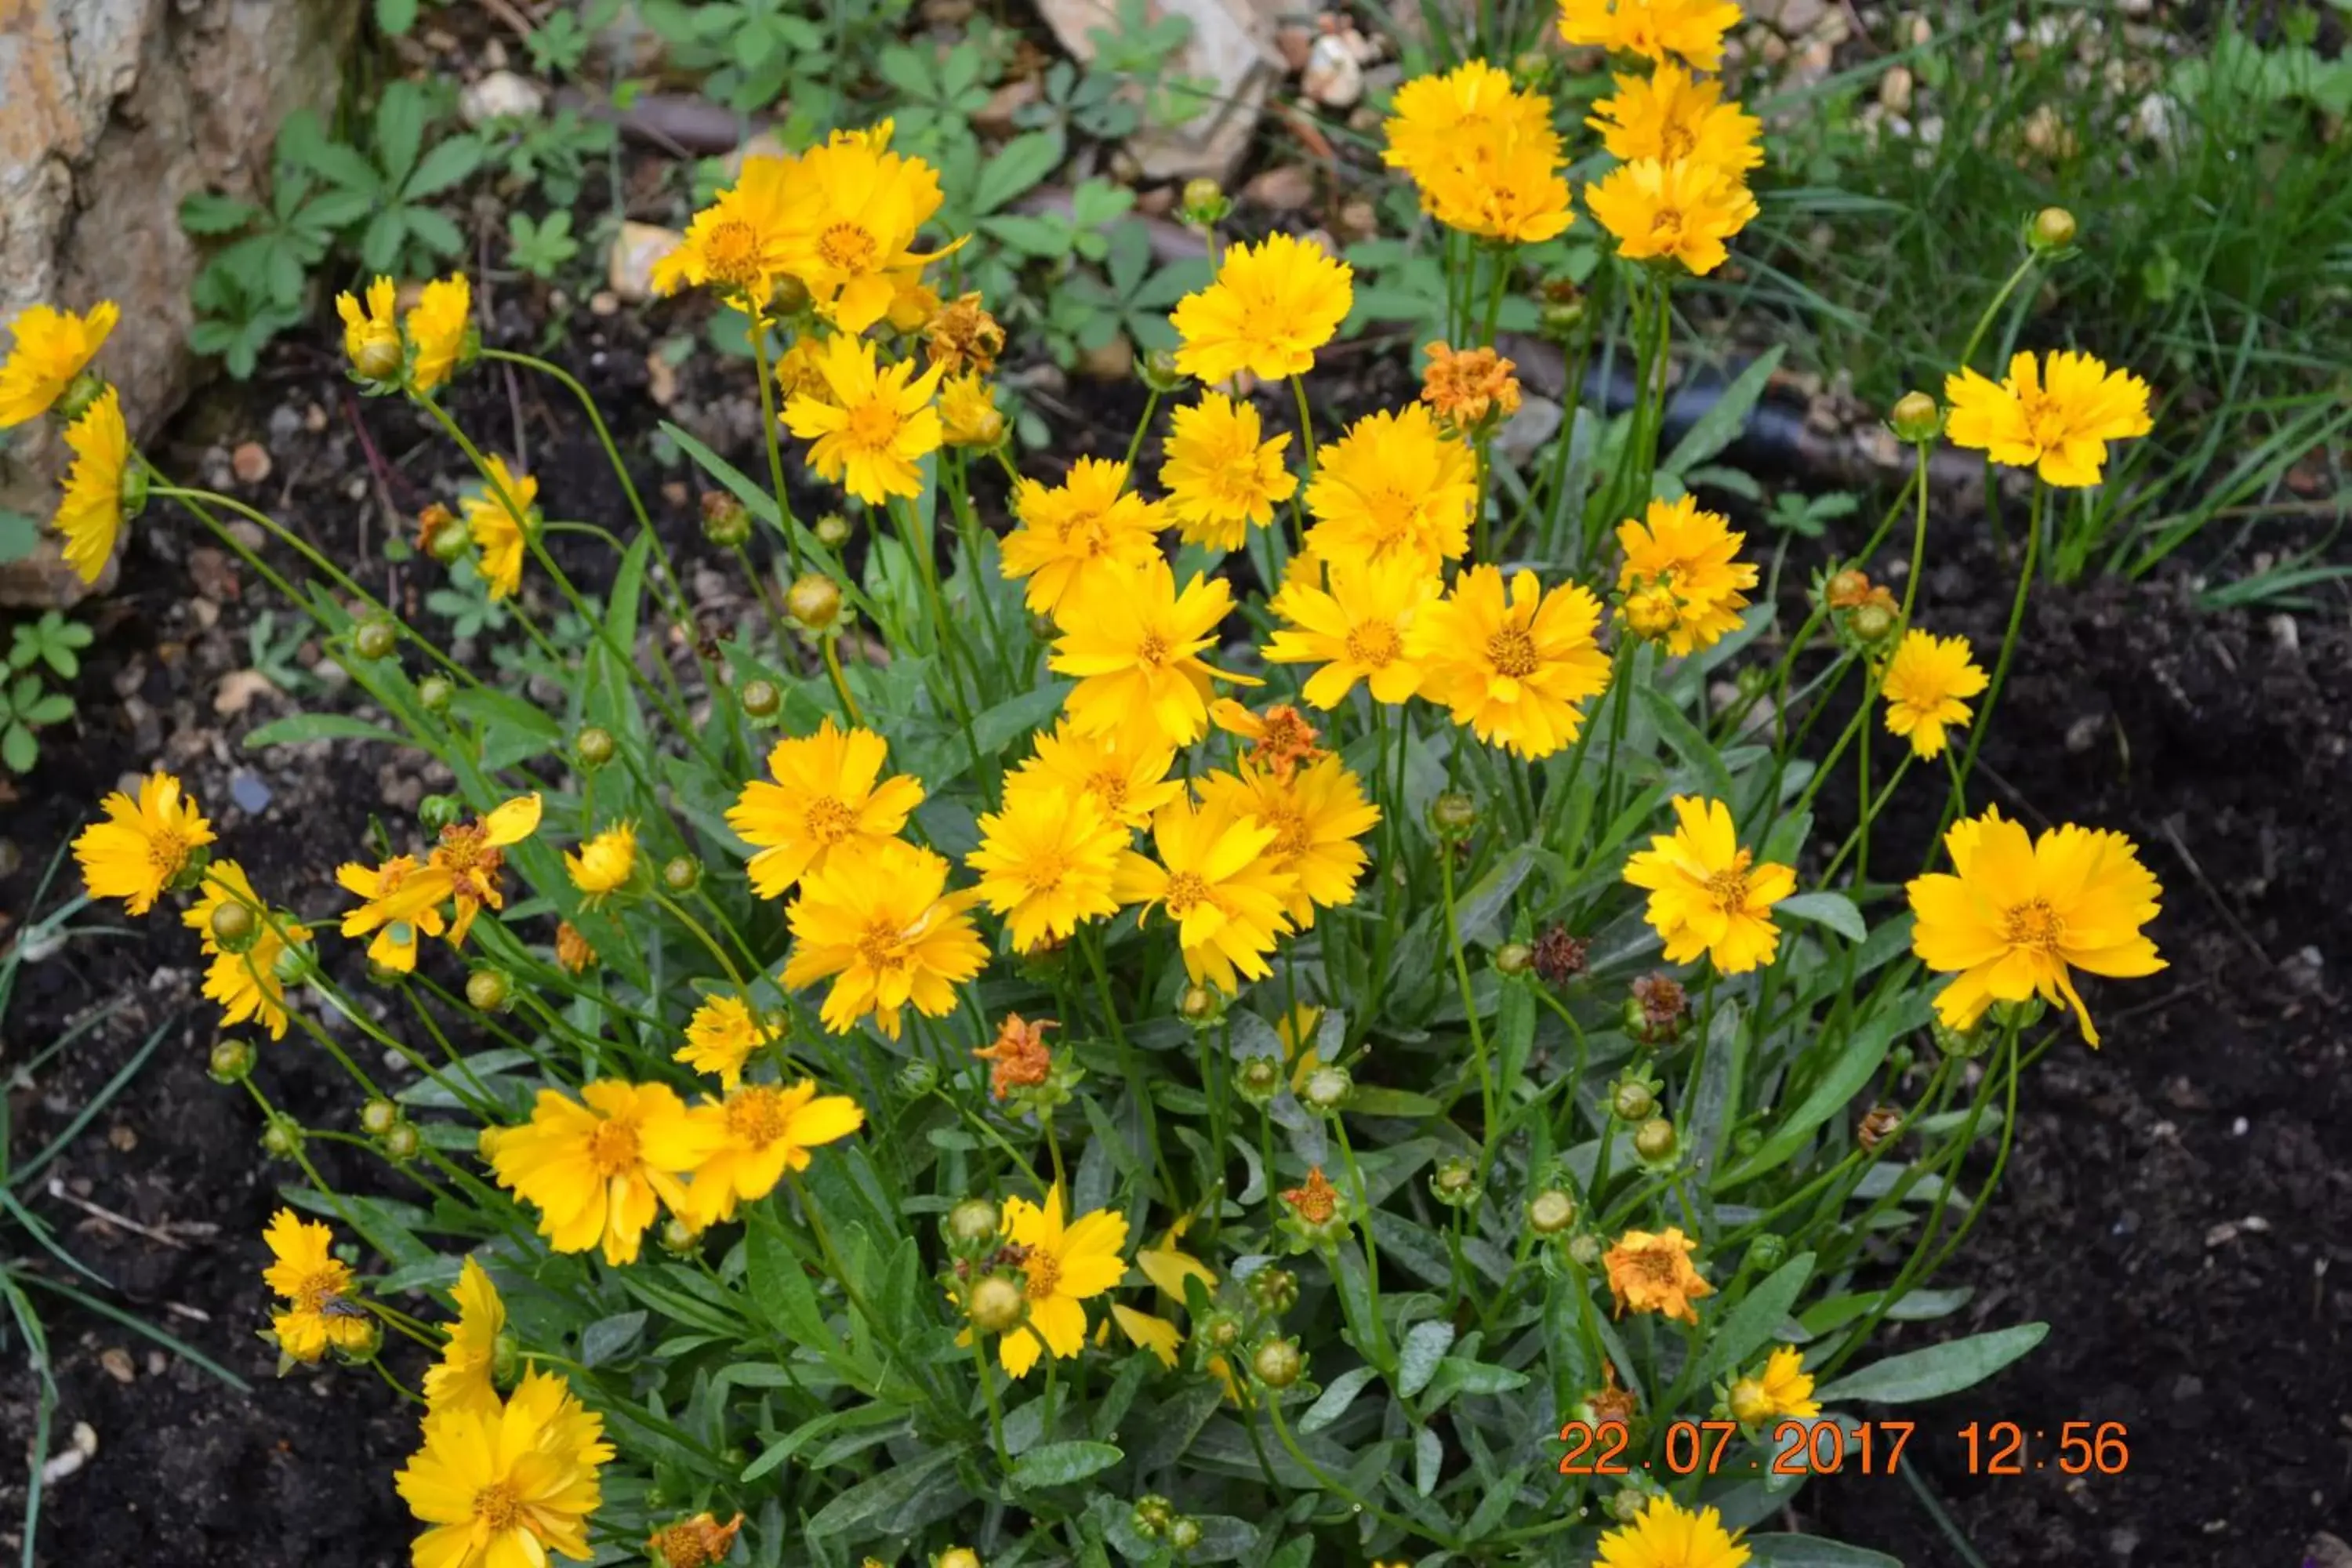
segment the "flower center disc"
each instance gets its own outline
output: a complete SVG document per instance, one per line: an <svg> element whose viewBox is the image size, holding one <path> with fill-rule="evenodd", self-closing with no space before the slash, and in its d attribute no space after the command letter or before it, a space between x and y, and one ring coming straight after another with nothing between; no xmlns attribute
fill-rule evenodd
<svg viewBox="0 0 2352 1568"><path fill-rule="evenodd" d="M590 1139L589 1154L592 1164L600 1177L611 1177L632 1168L639 1162L639 1142L636 1129L629 1123L614 1121L601 1123Z"/></svg>
<svg viewBox="0 0 2352 1568"><path fill-rule="evenodd" d="M1510 627L1497 632L1489 637L1486 646L1488 658L1498 674L1513 679L1522 679L1535 672L1540 664L1531 635L1524 629Z"/></svg>

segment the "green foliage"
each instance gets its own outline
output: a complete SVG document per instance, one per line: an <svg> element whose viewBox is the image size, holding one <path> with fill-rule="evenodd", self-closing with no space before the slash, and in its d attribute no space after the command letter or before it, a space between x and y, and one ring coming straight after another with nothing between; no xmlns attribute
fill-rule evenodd
<svg viewBox="0 0 2352 1568"><path fill-rule="evenodd" d="M580 242L571 234L571 214L558 210L535 222L525 214L517 211L509 215L509 257L510 263L542 281L552 280L581 251Z"/></svg>
<svg viewBox="0 0 2352 1568"><path fill-rule="evenodd" d="M36 731L68 721L77 710L68 693L49 689L48 681L69 682L80 673L79 651L90 644L93 635L88 626L67 619L55 609L44 612L37 621L17 623L11 628L11 642L6 653L5 679L0 679L0 763L17 774L29 773L37 763L40 746Z"/></svg>

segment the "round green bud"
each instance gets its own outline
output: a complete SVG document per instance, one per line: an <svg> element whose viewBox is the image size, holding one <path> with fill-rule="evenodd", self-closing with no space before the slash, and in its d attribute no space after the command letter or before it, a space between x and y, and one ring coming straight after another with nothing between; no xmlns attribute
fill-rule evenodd
<svg viewBox="0 0 2352 1568"><path fill-rule="evenodd" d="M1166 1542L1172 1551L1179 1554L1189 1552L1199 1545L1202 1538L1202 1528L1196 1520L1189 1516L1180 1516L1171 1521L1166 1531Z"/></svg>
<svg viewBox="0 0 2352 1568"><path fill-rule="evenodd" d="M1673 1158L1677 1147L1677 1134L1673 1123L1664 1117L1654 1117L1642 1123L1635 1134L1634 1144L1637 1154L1646 1162L1661 1162Z"/></svg>
<svg viewBox="0 0 2352 1568"><path fill-rule="evenodd" d="M1438 1162L1432 1173L1430 1183L1433 1196L1440 1203L1452 1207L1467 1207L1477 1200L1480 1189L1475 1163L1465 1156L1451 1156Z"/></svg>
<svg viewBox="0 0 2352 1568"><path fill-rule="evenodd" d="M1022 1287L1003 1275L991 1274L978 1280L971 1288L966 1304L967 1315L974 1328L985 1333L1003 1333L1021 1323L1026 1312L1026 1300Z"/></svg>
<svg viewBox="0 0 2352 1568"><path fill-rule="evenodd" d="M847 518L840 512L829 512L820 516L814 526L813 531L819 542L829 549L838 550L852 538L852 527Z"/></svg>
<svg viewBox="0 0 2352 1568"><path fill-rule="evenodd" d="M249 1043L235 1039L222 1039L214 1045L208 1058L207 1074L217 1083L227 1085L242 1082L250 1075L257 1055Z"/></svg>
<svg viewBox="0 0 2352 1568"><path fill-rule="evenodd" d="M677 1257L689 1257L698 1250L700 1244L700 1233L684 1220L674 1215L665 1221L658 1235L658 1243L666 1252Z"/></svg>
<svg viewBox="0 0 2352 1568"><path fill-rule="evenodd" d="M785 606L792 618L810 631L822 632L835 626L840 617L843 605L842 589L831 577L816 573L807 573L795 579L786 593Z"/></svg>
<svg viewBox="0 0 2352 1568"><path fill-rule="evenodd" d="M1776 1269L1787 1259L1787 1241L1776 1233L1766 1232L1757 1237L1750 1244L1747 1258L1758 1270L1768 1272Z"/></svg>
<svg viewBox="0 0 2352 1568"><path fill-rule="evenodd" d="M756 679L744 683L738 690L738 700L746 715L755 719L771 718L780 710L781 695L775 684L762 679Z"/></svg>
<svg viewBox="0 0 2352 1568"><path fill-rule="evenodd" d="M1591 1269L1601 1261L1603 1248L1599 1238L1589 1233L1576 1235L1570 1240L1567 1248L1570 1258L1581 1268Z"/></svg>
<svg viewBox="0 0 2352 1568"><path fill-rule="evenodd" d="M1653 1113L1656 1105L1654 1093L1647 1084L1638 1080L1629 1079L1618 1084L1612 1091L1612 1107L1613 1114L1621 1120L1632 1122L1645 1121Z"/></svg>
<svg viewBox="0 0 2352 1568"><path fill-rule="evenodd" d="M1287 1388L1297 1382L1304 1370L1304 1358L1295 1342L1286 1339L1273 1339L1258 1345L1251 1356L1251 1370L1259 1381L1275 1389Z"/></svg>
<svg viewBox="0 0 2352 1568"><path fill-rule="evenodd" d="M1465 838L1477 826L1479 814L1476 800L1465 793L1447 790L1433 797L1429 809L1431 824L1440 838L1451 841Z"/></svg>
<svg viewBox="0 0 2352 1568"><path fill-rule="evenodd" d="M1887 1068L1891 1075L1898 1077L1909 1070L1916 1061L1916 1052L1910 1045L1906 1043L1897 1045L1889 1051L1886 1060Z"/></svg>
<svg viewBox="0 0 2352 1568"><path fill-rule="evenodd" d="M1217 181L1206 178L1195 178L1187 182L1181 193L1179 213L1182 222L1196 227L1213 227L1231 214L1232 204Z"/></svg>
<svg viewBox="0 0 2352 1568"><path fill-rule="evenodd" d="M609 731L598 726L589 726L582 729L575 737L574 745L575 755L583 766L593 769L602 767L612 760L616 748L616 742Z"/></svg>
<svg viewBox="0 0 2352 1568"><path fill-rule="evenodd" d="M303 1148L304 1137L300 1124L282 1115L273 1113L265 1127L259 1142L265 1154L277 1159L291 1159Z"/></svg>
<svg viewBox="0 0 2352 1568"><path fill-rule="evenodd" d="M1514 977L1526 973L1533 966L1534 950L1529 943L1514 942L1506 944L1496 951L1494 957L1495 967L1502 975Z"/></svg>
<svg viewBox="0 0 2352 1568"><path fill-rule="evenodd" d="M1232 1312L1220 1310L1205 1315L1197 1330L1202 1341L1214 1350L1226 1351L1236 1347L1242 1336L1243 1326L1238 1317Z"/></svg>
<svg viewBox="0 0 2352 1568"><path fill-rule="evenodd" d="M1222 1017L1224 1008L1224 999L1222 993L1213 987L1189 984L1180 994L1177 1008L1180 1016L1187 1022L1198 1026L1213 1024Z"/></svg>
<svg viewBox="0 0 2352 1568"><path fill-rule="evenodd" d="M423 1146L421 1133L413 1123L403 1121L395 1124L383 1134L380 1143L383 1153L394 1163L404 1163L416 1157Z"/></svg>
<svg viewBox="0 0 2352 1568"><path fill-rule="evenodd" d="M1605 1505L1608 1514L1618 1523L1631 1525L1641 1518L1648 1507L1651 1494L1638 1484L1628 1483L1612 1493Z"/></svg>
<svg viewBox="0 0 2352 1568"><path fill-rule="evenodd" d="M436 562L446 566L454 565L465 557L472 544L471 533L466 524L453 518L432 531L427 541L426 552Z"/></svg>
<svg viewBox="0 0 2352 1568"><path fill-rule="evenodd" d="M2037 253L2047 254L2065 249L2075 244L2078 232L2076 220L2070 211L2063 207L2050 206L2038 212L2032 221L2029 233L2029 246Z"/></svg>
<svg viewBox="0 0 2352 1568"><path fill-rule="evenodd" d="M1238 1066L1235 1075L1236 1085L1244 1098L1253 1104L1263 1105L1273 1100L1279 1092L1285 1083L1285 1076L1280 1063L1271 1057L1256 1056L1244 1059Z"/></svg>
<svg viewBox="0 0 2352 1568"><path fill-rule="evenodd" d="M466 994L468 1004L478 1011L486 1013L503 1012L511 1004L511 984L507 974L498 969L483 968L475 970L468 975L466 985Z"/></svg>
<svg viewBox="0 0 2352 1568"><path fill-rule="evenodd" d="M722 548L731 549L742 544L750 538L751 519L748 510L740 500L724 491L705 492L701 498L702 526L706 540Z"/></svg>
<svg viewBox="0 0 2352 1568"><path fill-rule="evenodd" d="M1763 1134L1760 1129L1752 1126L1740 1128L1733 1136L1732 1146L1736 1154L1743 1157L1752 1154L1763 1143Z"/></svg>
<svg viewBox="0 0 2352 1568"><path fill-rule="evenodd" d="M271 966L273 976L280 985L289 987L308 983L317 973L316 956L309 943L289 943L283 948Z"/></svg>
<svg viewBox="0 0 2352 1568"><path fill-rule="evenodd" d="M446 710L455 695L454 683L440 676L433 675L425 678L416 684L417 701L425 711L438 713Z"/></svg>
<svg viewBox="0 0 2352 1568"><path fill-rule="evenodd" d="M1176 1518L1172 1505L1166 1497L1157 1494L1148 1494L1135 1501L1130 1515L1130 1523L1137 1533L1148 1539L1157 1539Z"/></svg>
<svg viewBox="0 0 2352 1568"><path fill-rule="evenodd" d="M1847 624L1855 637L1865 644L1874 645L1885 640L1895 629L1896 616L1880 605L1873 603L1861 605L1850 613Z"/></svg>
<svg viewBox="0 0 2352 1568"><path fill-rule="evenodd" d="M512 1387L522 1369L521 1346L513 1331L506 1330L498 1334L492 1342L491 1371L494 1383L501 1388ZM673 1218L669 1224L681 1224Z"/></svg>
<svg viewBox="0 0 2352 1568"><path fill-rule="evenodd" d="M1278 1317L1297 1304L1299 1289L1297 1277L1288 1269L1273 1266L1259 1268L1247 1279L1246 1289L1251 1300L1265 1312Z"/></svg>
<svg viewBox="0 0 2352 1568"><path fill-rule="evenodd" d="M429 832L437 833L462 821L465 815L464 805L456 797L443 794L425 795L419 803L418 816L420 824Z"/></svg>
<svg viewBox="0 0 2352 1568"><path fill-rule="evenodd" d="M1541 310L1540 323L1545 336L1564 340L1572 337L1583 323L1587 311L1586 300L1579 297L1546 302Z"/></svg>
<svg viewBox="0 0 2352 1568"><path fill-rule="evenodd" d="M392 1100L379 1097L369 1100L363 1104L359 1116L359 1122L363 1131L372 1137L382 1138L400 1122L400 1110Z"/></svg>
<svg viewBox="0 0 2352 1568"><path fill-rule="evenodd" d="M1141 361L1141 377L1147 388L1164 395L1179 389L1186 378L1177 367L1174 352L1167 349L1153 349L1145 353Z"/></svg>
<svg viewBox="0 0 2352 1568"><path fill-rule="evenodd" d="M1945 1055L1964 1059L1982 1054L1990 1042L1990 1031L1984 1027L1981 1020L1966 1029L1954 1028L1937 1016L1930 1019L1930 1035L1939 1051Z"/></svg>
<svg viewBox="0 0 2352 1568"><path fill-rule="evenodd" d="M252 909L242 903L228 899L215 906L208 919L208 929L213 941L222 952L236 954L249 951L258 932L260 922Z"/></svg>
<svg viewBox="0 0 2352 1568"><path fill-rule="evenodd" d="M681 894L690 892L698 887L702 876L702 867L698 859L691 855L679 855L667 860L661 869L661 879L667 890Z"/></svg>
<svg viewBox="0 0 2352 1568"><path fill-rule="evenodd" d="M1547 1189L1538 1193L1528 1201L1527 1213L1529 1227L1538 1235L1550 1236L1563 1232L1576 1222L1580 1207L1573 1195L1561 1189Z"/></svg>
<svg viewBox="0 0 2352 1568"><path fill-rule="evenodd" d="M1905 394L1890 409L1888 423L1897 438L1910 445L1921 445L1935 441L1941 431L1942 413L1934 398L1922 392L1915 390Z"/></svg>
<svg viewBox="0 0 2352 1568"><path fill-rule="evenodd" d="M1000 1233L1002 1218L998 1205L989 1198L974 1196L961 1200L949 1211L945 1228L951 1243L966 1249L979 1247L992 1241Z"/></svg>
<svg viewBox="0 0 2352 1568"><path fill-rule="evenodd" d="M1352 1091L1352 1079L1346 1069L1336 1065L1318 1067L1307 1079L1301 1098L1312 1109L1328 1113L1335 1112L1344 1105Z"/></svg>
<svg viewBox="0 0 2352 1568"><path fill-rule="evenodd" d="M359 623L352 634L352 648L359 658L373 662L385 658L394 653L397 646L398 633L389 620L372 618Z"/></svg>
<svg viewBox="0 0 2352 1568"><path fill-rule="evenodd" d="M929 1058L910 1058L899 1067L896 1075L896 1082L902 1092L909 1096L919 1096L929 1093L938 1084L938 1068Z"/></svg>

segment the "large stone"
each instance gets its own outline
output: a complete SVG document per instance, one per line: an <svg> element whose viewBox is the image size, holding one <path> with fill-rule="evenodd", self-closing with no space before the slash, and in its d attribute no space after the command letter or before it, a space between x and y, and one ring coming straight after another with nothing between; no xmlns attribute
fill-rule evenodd
<svg viewBox="0 0 2352 1568"><path fill-rule="evenodd" d="M1169 181L1204 177L1228 184L1245 156L1268 91L1287 68L1276 41L1276 26L1284 13L1283 0L1148 0L1149 16L1180 16L1191 23L1191 36L1182 49L1164 63L1166 78L1205 79L1207 98L1201 113L1180 127L1148 125L1128 142L1145 181ZM1097 53L1093 35L1097 28L1117 37L1121 26L1115 0L1038 0L1039 10L1066 50L1084 63Z"/></svg>
<svg viewBox="0 0 2352 1568"><path fill-rule="evenodd" d="M348 0L0 0L0 342L21 310L38 301L82 310L104 297L119 302L122 318L100 356L135 436L151 436L191 390L197 367L186 342L193 318L190 288L203 258L177 224L182 199L202 189L248 198L262 186L278 123L298 106L331 107L361 7ZM14 429L0 458L0 506L45 519L52 510L64 445L45 428ZM48 556L0 568L0 604L71 603L82 587Z"/></svg>

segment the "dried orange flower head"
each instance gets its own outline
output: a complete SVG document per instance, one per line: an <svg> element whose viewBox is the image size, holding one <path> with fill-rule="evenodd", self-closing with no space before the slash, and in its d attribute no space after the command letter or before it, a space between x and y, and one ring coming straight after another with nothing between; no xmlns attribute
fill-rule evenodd
<svg viewBox="0 0 2352 1568"><path fill-rule="evenodd" d="M417 516L417 544L421 552L433 555L434 540L457 522L457 518L449 507L438 502L428 504Z"/></svg>
<svg viewBox="0 0 2352 1568"><path fill-rule="evenodd" d="M1514 362L1484 346L1455 351L1441 341L1426 345L1429 357L1420 397L1445 424L1463 432L1481 427L1492 418L1507 418L1520 407L1521 393Z"/></svg>
<svg viewBox="0 0 2352 1568"><path fill-rule="evenodd" d="M1318 745L1319 731L1297 708L1280 703L1265 710L1261 731L1253 740L1247 761L1286 780L1298 767L1319 760L1325 753Z"/></svg>
<svg viewBox="0 0 2352 1568"><path fill-rule="evenodd" d="M1315 1225L1327 1224L1336 1213L1338 1192L1328 1182L1318 1164L1311 1168L1303 1185L1281 1193L1282 1200L1303 1220Z"/></svg>
<svg viewBox="0 0 2352 1568"><path fill-rule="evenodd" d="M969 291L940 310L930 319L925 332L929 360L951 376L971 370L984 374L992 371L1005 343L1005 331L983 306L982 294Z"/></svg>
<svg viewBox="0 0 2352 1568"><path fill-rule="evenodd" d="M1678 1028L1687 1007L1687 1000L1683 985L1664 973L1654 973L1635 979L1631 985L1632 997L1640 1011L1645 1037L1654 1039L1670 1036Z"/></svg>
<svg viewBox="0 0 2352 1568"><path fill-rule="evenodd" d="M1895 1108L1881 1104L1874 1106L1859 1119L1855 1130L1855 1141L1865 1152L1873 1152L1902 1125L1903 1114Z"/></svg>
<svg viewBox="0 0 2352 1568"><path fill-rule="evenodd" d="M726 1560L745 1517L739 1511L731 1521L720 1526L708 1511L657 1530L646 1542L648 1555L669 1568L709 1568Z"/></svg>
<svg viewBox="0 0 2352 1568"><path fill-rule="evenodd" d="M1834 574L1826 584L1825 596L1830 608L1840 610L1849 610L1858 607L1874 592L1867 574L1858 569L1849 568Z"/></svg>
<svg viewBox="0 0 2352 1568"><path fill-rule="evenodd" d="M1555 922L1538 934L1532 944L1531 963L1537 973L1546 983L1557 985L1583 972L1589 963L1590 942L1574 937L1564 924Z"/></svg>
<svg viewBox="0 0 2352 1568"><path fill-rule="evenodd" d="M1055 1019L1025 1020L1018 1013L1007 1014L992 1046L974 1050L974 1058L991 1062L991 1089L993 1099L1003 1100L1013 1089L1034 1087L1046 1081L1051 1072L1052 1058L1044 1039L1044 1030L1055 1026Z"/></svg>
<svg viewBox="0 0 2352 1568"><path fill-rule="evenodd" d="M1610 1421L1629 1422L1638 1412L1638 1398L1631 1390L1620 1386L1613 1361L1603 1360L1604 1385L1601 1390L1587 1392L1584 1402L1595 1424Z"/></svg>
<svg viewBox="0 0 2352 1568"><path fill-rule="evenodd" d="M592 945L577 927L567 920L559 923L555 939L555 950L559 962L567 972L576 976L583 973L596 963L597 956Z"/></svg>
<svg viewBox="0 0 2352 1568"><path fill-rule="evenodd" d="M1669 1227L1659 1233L1628 1230L1604 1256L1607 1279L1620 1315L1628 1308L1637 1312L1657 1312L1694 1325L1697 1321L1695 1301L1715 1292L1692 1265L1689 1256L1699 1245L1676 1227Z"/></svg>

